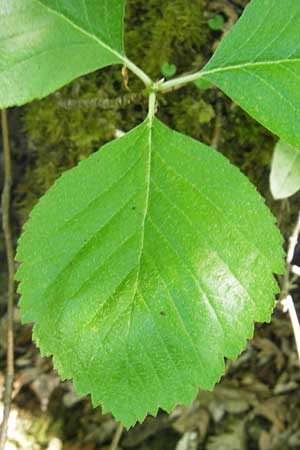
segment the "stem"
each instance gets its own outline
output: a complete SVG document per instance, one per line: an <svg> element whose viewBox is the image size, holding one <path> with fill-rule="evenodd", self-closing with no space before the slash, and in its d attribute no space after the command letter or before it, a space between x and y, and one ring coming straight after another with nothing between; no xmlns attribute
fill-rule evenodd
<svg viewBox="0 0 300 450"><path fill-rule="evenodd" d="M300 213L299 213L297 222L289 239L289 243L287 252L286 263L286 270L282 283L282 287L281 294L280 298L281 300L285 298L289 295L291 284L290 280L291 274L293 271L292 263L294 256L296 247L298 242L300 231Z"/></svg>
<svg viewBox="0 0 300 450"><path fill-rule="evenodd" d="M282 289L280 297L280 301L284 312L289 312L291 322L295 339L299 362L300 364L300 327L297 315L292 296L290 295L290 291L293 287L293 281L291 280L291 276L293 273L293 267L292 262L294 257L297 244L299 239L300 231L300 213L299 213L297 222L291 235L289 239L289 243L288 248L286 262L286 271L283 280L282 285Z"/></svg>
<svg viewBox="0 0 300 450"><path fill-rule="evenodd" d="M153 118L155 116L156 110L156 92L154 91L152 91L149 96L149 108L148 112L149 124L149 128L152 128Z"/></svg>
<svg viewBox="0 0 300 450"><path fill-rule="evenodd" d="M197 72L195 73L186 75L178 77L160 84L159 88L159 92L164 93L178 89L189 83L197 80L201 78L205 75L207 75L207 72Z"/></svg>
<svg viewBox="0 0 300 450"><path fill-rule="evenodd" d="M282 306L284 312L289 312L289 314L292 326L295 339L298 357L298 359L300 364L300 327L296 311L294 304L293 299L289 294L286 298L281 301Z"/></svg>
<svg viewBox="0 0 300 450"><path fill-rule="evenodd" d="M205 70L205 68L195 73L184 75L162 83L158 87L158 91L162 92L166 92L174 90L183 86L188 83L195 81L201 78L206 76L215 74L220 73L239 70L249 68L254 68L266 66L274 66L279 65L285 63L298 62L300 61L297 57L297 59L286 59L271 61L266 61L252 62L233 65L225 66L218 67L213 69Z"/></svg>
<svg viewBox="0 0 300 450"><path fill-rule="evenodd" d="M124 428L122 423L120 422L117 427L111 444L110 449L111 450L116 450L118 449L118 445L120 441Z"/></svg>
<svg viewBox="0 0 300 450"><path fill-rule="evenodd" d="M214 129L213 134L211 141L211 146L216 150L218 150L218 147L221 134L222 126L222 121L221 110L220 101L218 101L216 105L216 116Z"/></svg>
<svg viewBox="0 0 300 450"><path fill-rule="evenodd" d="M14 349L13 312L14 306L13 302L14 298L14 259L12 237L10 222L10 192L12 183L11 166L11 160L9 140L9 133L7 115L6 110L1 110L1 116L3 147L4 171L4 184L1 201L2 207L2 220L7 258L8 272L8 288L7 311L7 358L6 377L4 399L4 403L3 420L1 425L0 438L0 450L3 450L6 442L9 414L10 410L13 385L14 371Z"/></svg>

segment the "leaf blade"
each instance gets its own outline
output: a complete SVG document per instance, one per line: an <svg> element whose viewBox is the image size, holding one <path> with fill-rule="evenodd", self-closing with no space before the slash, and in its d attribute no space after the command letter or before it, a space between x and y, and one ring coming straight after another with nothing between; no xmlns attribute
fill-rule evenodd
<svg viewBox="0 0 300 450"><path fill-rule="evenodd" d="M300 145L300 134L298 124L300 116L300 96L299 92L300 74L300 49L298 37L294 30L300 27L299 5L291 0L276 2L272 0L267 0L263 2L259 0L252 0L235 26L225 37L217 50L202 72L204 78L213 82L254 118L291 145L296 147ZM277 113L280 108L280 114Z"/></svg>
<svg viewBox="0 0 300 450"><path fill-rule="evenodd" d="M35 322L34 334L44 354L53 353L55 366L64 378L73 378L78 392L91 393L94 404L102 404L127 426L142 420L148 412L156 414L158 407L170 410L177 402L188 403L194 399L198 386L211 390L224 370L224 356L236 358L253 332L253 320L268 321L274 304L273 293L279 290L272 274L283 270L282 239L261 199L245 177L222 156L210 148L172 131L155 119L151 128L148 120L124 137L111 143L62 177L40 202L34 210L19 244L17 258L22 262L17 276L20 281L22 320Z"/></svg>
<svg viewBox="0 0 300 450"><path fill-rule="evenodd" d="M103 0L100 2L93 0L81 0L81 8L78 7L78 1L73 0L69 1L63 0L58 3L54 0L34 0L39 4L47 8L50 12L55 13L75 27L82 33L85 33L93 39L97 40L98 44L108 46L112 53L117 53L124 54L123 29L123 20L125 5L125 0ZM109 20L109 16L113 16L113 18Z"/></svg>
<svg viewBox="0 0 300 450"><path fill-rule="evenodd" d="M73 80L77 77L107 66L113 64L122 63L123 55L117 51L123 49L123 40L119 42L117 50L111 47L109 43L102 42L99 37L84 30L63 15L49 9L45 2L37 0L25 0L21 3L17 0L13 0L8 4L5 0L0 0L0 107L3 108L15 105L21 105L34 99L43 97ZM118 17L119 23L115 28L120 38L122 33L123 14ZM104 20L106 15L95 15L95 20ZM126 0L121 0L118 11L123 8ZM77 4L78 15L82 10ZM116 42L116 35L111 42Z"/></svg>
<svg viewBox="0 0 300 450"><path fill-rule="evenodd" d="M270 186L273 197L278 200L289 197L297 192L300 188L300 151L281 141L279 141L275 147L271 168L270 179Z"/></svg>

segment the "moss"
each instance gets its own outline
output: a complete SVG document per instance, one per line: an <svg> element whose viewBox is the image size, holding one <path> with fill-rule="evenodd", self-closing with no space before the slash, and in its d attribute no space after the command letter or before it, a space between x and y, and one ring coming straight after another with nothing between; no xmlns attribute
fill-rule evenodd
<svg viewBox="0 0 300 450"><path fill-rule="evenodd" d="M126 49L129 57L135 61L154 79L161 79L161 66L165 63L175 64L179 73L198 67L205 61L205 57L209 49L206 43L208 39L209 31L206 20L204 16L205 4L204 0L164 0L129 0L127 7L128 18L125 36L126 40Z"/></svg>
<svg viewBox="0 0 300 450"><path fill-rule="evenodd" d="M23 114L23 124L27 137L27 149L24 163L25 171L16 188L15 203L22 220L26 219L28 212L37 200L52 184L59 174L75 165L81 160L87 157L102 144L112 139L115 131L115 125L121 115L113 103L114 86L108 70L99 77L97 73L78 80L54 94L41 101L35 101L26 107ZM105 107L99 108L100 100Z"/></svg>
<svg viewBox="0 0 300 450"><path fill-rule="evenodd" d="M274 136L238 107L226 104L225 108L226 126L226 131L223 132L222 143L220 149L232 162L240 168L257 187L262 193L266 194L269 187L268 178L273 149L277 138Z"/></svg>

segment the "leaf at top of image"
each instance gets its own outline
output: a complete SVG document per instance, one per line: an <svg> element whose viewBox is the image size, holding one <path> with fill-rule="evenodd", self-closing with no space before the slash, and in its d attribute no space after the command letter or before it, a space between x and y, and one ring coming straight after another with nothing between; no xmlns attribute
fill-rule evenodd
<svg viewBox="0 0 300 450"><path fill-rule="evenodd" d="M62 0L58 2L53 0L0 0L0 108L19 105L44 97L80 76L112 64L123 63L123 24L125 4L125 0L85 0L81 2L74 0Z"/></svg>
<svg viewBox="0 0 300 450"><path fill-rule="evenodd" d="M272 194L275 199L283 199L291 196L297 192L300 188L300 149L296 149L281 141L279 141L275 147L271 168L270 181L270 186Z"/></svg>
<svg viewBox="0 0 300 450"><path fill-rule="evenodd" d="M44 356L54 354L54 364L62 378L72 378L79 394L90 394L94 405L102 404L104 412L110 412L127 427L143 420L147 413L156 415L159 407L169 411L178 403L191 403L200 387L211 390L224 372L224 357L236 358L253 334L253 321L269 321L274 305L274 295L279 289L273 274L284 271L282 238L274 223L274 218L249 180L220 153L188 137L171 130L154 118L152 128L148 120L122 137L110 143L61 177L34 208L18 244L17 259L21 264L18 270L21 315L24 322L34 322L34 337Z"/></svg>

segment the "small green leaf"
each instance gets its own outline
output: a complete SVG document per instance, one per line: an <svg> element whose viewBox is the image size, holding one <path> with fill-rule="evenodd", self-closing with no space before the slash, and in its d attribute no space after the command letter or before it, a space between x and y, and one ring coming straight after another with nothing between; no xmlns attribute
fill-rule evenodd
<svg viewBox="0 0 300 450"><path fill-rule="evenodd" d="M214 83L252 116L274 133L296 148L300 147L300 47L299 42L300 16L300 5L298 1L292 0L252 0L246 8L242 16L233 28L225 37L210 61L202 71L204 77Z"/></svg>
<svg viewBox="0 0 300 450"><path fill-rule="evenodd" d="M210 19L209 18L208 24L211 29L215 31L222 30L222 29L224 25L224 19L222 15L215 15L215 16Z"/></svg>
<svg viewBox="0 0 300 450"><path fill-rule="evenodd" d="M218 152L190 138L172 131L155 118L151 127L148 120L121 138L110 143L61 177L35 207L19 242L17 258L21 263L18 272L21 314L24 322L34 322L34 336L44 355L53 354L55 366L63 378L72 378L79 393L91 393L93 404L104 404L104 411L110 411L127 426L143 420L148 412L155 415L160 406L169 411L178 403L190 403L195 396L198 388L212 389L224 370L224 357L236 358L253 334L253 321L268 321L274 305L274 294L279 289L272 274L284 271L282 240L273 218L259 195L249 181Z"/></svg>
<svg viewBox="0 0 300 450"><path fill-rule="evenodd" d="M279 141L275 148L272 162L270 178L270 185L272 194L275 199L281 199L286 198L296 193L300 188L300 149L295 149L288 144L281 141Z"/></svg>
<svg viewBox="0 0 300 450"><path fill-rule="evenodd" d="M163 76L167 79L173 77L175 74L176 76L177 68L175 64L174 64L164 63L161 67L161 71Z"/></svg>
<svg viewBox="0 0 300 450"><path fill-rule="evenodd" d="M59 0L0 0L0 108L15 105L21 105L34 99L44 97L77 77L115 63L122 63L123 57L123 21L125 0Z"/></svg>

